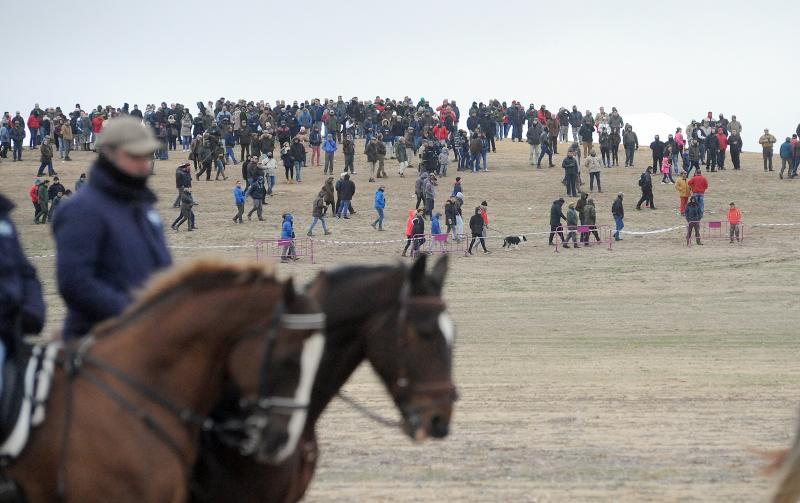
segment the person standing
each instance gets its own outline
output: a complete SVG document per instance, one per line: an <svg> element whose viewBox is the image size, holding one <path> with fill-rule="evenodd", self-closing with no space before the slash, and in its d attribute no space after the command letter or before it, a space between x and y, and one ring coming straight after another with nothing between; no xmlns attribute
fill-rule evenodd
<svg viewBox="0 0 800 503"><path fill-rule="evenodd" d="M323 229L325 235L330 235L331 233L328 229L325 218L325 214L327 209L325 201L325 191L320 191L314 201L312 207L312 222L307 232L307 236L313 236L313 230L317 223L317 222L321 222Z"/></svg>
<svg viewBox="0 0 800 503"><path fill-rule="evenodd" d="M394 148L395 156L397 160L398 164L398 173L402 179L404 176L404 171L409 165L407 151L405 142L405 138L401 136L395 144Z"/></svg>
<svg viewBox="0 0 800 503"><path fill-rule="evenodd" d="M793 159L792 157L793 153L793 146L789 137L786 137L784 143L780 146L779 153L781 161L781 169L779 173L779 178L783 180L783 175L784 171L788 168L788 174L791 178Z"/></svg>
<svg viewBox="0 0 800 503"><path fill-rule="evenodd" d="M328 206L330 206L331 213L335 215L337 206L336 207L335 201L334 178L331 176L326 179L321 189L324 193L324 200L326 208L325 212L327 212Z"/></svg>
<svg viewBox="0 0 800 503"><path fill-rule="evenodd" d="M385 195L385 186L380 186L376 192L374 196L374 207L377 213L377 217L375 221L371 224L373 228L383 232L383 228L384 212L386 202Z"/></svg>
<svg viewBox="0 0 800 503"><path fill-rule="evenodd" d="M345 174L341 181L341 185L339 191L339 197L340 201L337 210L337 218L349 219L350 202L355 193L356 189L354 182L350 178L350 174Z"/></svg>
<svg viewBox="0 0 800 503"><path fill-rule="evenodd" d="M590 178L590 191L593 192L594 182L596 179L598 188L598 192L602 193L600 177L602 166L600 159L598 159L594 150L589 151L589 155L585 161L585 165L588 170Z"/></svg>
<svg viewBox="0 0 800 503"><path fill-rule="evenodd" d="M561 238L562 244L565 240L562 230L561 223L562 220L566 220L566 216L562 213L562 208L565 201L562 197L552 202L553 203L550 210L550 224L549 245L554 245L553 241L556 234Z"/></svg>
<svg viewBox="0 0 800 503"><path fill-rule="evenodd" d="M268 151L265 157L259 161L259 168L263 170L267 186L265 196L267 195L272 196L274 187L276 182L277 170L277 161L274 159L272 151Z"/></svg>
<svg viewBox="0 0 800 503"><path fill-rule="evenodd" d="M687 172L683 171L675 184L675 188L679 195L679 211L680 215L684 215L686 206L689 198L691 194L691 190L688 184L687 179Z"/></svg>
<svg viewBox="0 0 800 503"><path fill-rule="evenodd" d="M598 243L601 241L596 225L596 210L594 200L590 197L587 201L583 214L583 224L588 226L589 231L586 235L586 238L584 242L584 246L589 246L589 240L592 233Z"/></svg>
<svg viewBox="0 0 800 503"><path fill-rule="evenodd" d="M280 239L283 250L281 258L281 263L286 263L290 260L299 260L294 251L294 241L295 235L293 229L293 217L291 213L285 213L283 216L283 220L281 226L281 232Z"/></svg>
<svg viewBox="0 0 800 503"><path fill-rule="evenodd" d="M367 144L366 148L366 152L367 160L370 165L370 174L368 182L375 182L376 167L378 160L378 147L379 141L377 137L372 137Z"/></svg>
<svg viewBox="0 0 800 503"><path fill-rule="evenodd" d="M472 250L477 240L480 244L484 251L484 255L492 253L486 248L483 237L484 223L480 208L476 206L474 215L470 218L469 223L471 234L471 239L465 256L473 255Z"/></svg>
<svg viewBox="0 0 800 503"><path fill-rule="evenodd" d="M64 152L63 153L63 161L72 161L69 155L72 149L72 145L74 140L74 135L72 127L69 121L64 121L61 126L60 132L61 132L62 143Z"/></svg>
<svg viewBox="0 0 800 503"><path fill-rule="evenodd" d="M654 140L650 145L650 147L652 154L652 166L655 173L661 165L664 154L665 148L665 143L660 140L659 135L655 135Z"/></svg>
<svg viewBox="0 0 800 503"><path fill-rule="evenodd" d="M727 217L729 228L729 234L730 244L734 243L734 236L737 242L741 242L740 236L741 216L741 211L736 206L734 202L730 202Z"/></svg>
<svg viewBox="0 0 800 503"><path fill-rule="evenodd" d="M574 248L578 248L577 234L578 218L578 214L575 208L575 203L570 203L568 206L568 210L566 216L567 228L568 230L567 237L563 244L563 248L570 248L569 242L572 241Z"/></svg>
<svg viewBox="0 0 800 503"><path fill-rule="evenodd" d="M728 145L730 149L731 162L732 162L734 170L741 170L740 158L740 154L743 146L743 142L741 137L738 131L732 129L731 133L727 140ZM733 123L732 121L729 125L730 128Z"/></svg>
<svg viewBox="0 0 800 503"><path fill-rule="evenodd" d="M690 244L692 232L694 229L697 245L703 245L700 238L700 220L702 219L703 213L702 209L698 203L696 197L692 195L686 208L685 215L688 224L687 229L687 234L686 238L687 246Z"/></svg>
<svg viewBox="0 0 800 503"><path fill-rule="evenodd" d="M407 250L411 245L412 241L413 223L416 213L422 211L418 209L417 210L411 209L407 218L405 227L405 231L406 243L401 255L403 257L407 256Z"/></svg>
<svg viewBox="0 0 800 503"><path fill-rule="evenodd" d="M323 142L319 124L315 124L309 136L309 141L311 148L312 152L311 157L312 166L320 166L320 149Z"/></svg>
<svg viewBox="0 0 800 503"><path fill-rule="evenodd" d="M421 210L417 210L416 214L412 220L410 233L412 244L411 256L413 257L417 255L425 240L424 236L425 232L424 217Z"/></svg>
<svg viewBox="0 0 800 503"><path fill-rule="evenodd" d="M352 135L348 134L343 144L343 152L345 159L345 172L349 172L351 174L356 174L354 167L355 144Z"/></svg>
<svg viewBox="0 0 800 503"><path fill-rule="evenodd" d="M46 179L39 184L37 191L37 200L38 210L35 216L34 223L37 224L44 224L47 222L47 218L49 214L49 187L50 181Z"/></svg>
<svg viewBox="0 0 800 503"><path fill-rule="evenodd" d="M436 192L436 189L438 185L436 174L431 173L425 183L423 189L424 207L424 211L423 215L432 216L434 208Z"/></svg>
<svg viewBox="0 0 800 503"><path fill-rule="evenodd" d="M13 143L12 154L13 162L22 161L22 152L24 140L26 133L24 129L19 122L15 122L10 132L10 138Z"/></svg>
<svg viewBox="0 0 800 503"><path fill-rule="evenodd" d="M620 192L612 205L612 215L615 221L615 231L614 235L615 241L621 241L620 232L624 227L624 216L623 197L623 193Z"/></svg>
<svg viewBox="0 0 800 503"><path fill-rule="evenodd" d="M169 266L172 262L164 237L162 219L153 206L156 198L147 186L153 154L159 145L150 129L143 128L137 119L127 116L108 120L94 145L100 154L93 166L87 187L64 201L53 217L53 231L57 247L56 270L59 290L68 308L63 335L66 340L87 334L95 324L121 313L132 301L132 291L139 287L156 271Z"/></svg>
<svg viewBox="0 0 800 503"><path fill-rule="evenodd" d="M777 143L777 139L773 135L769 133L769 129L764 129L764 134L759 139L759 143L762 147L762 153L764 168L764 172L773 171L773 146Z"/></svg>
<svg viewBox="0 0 800 503"><path fill-rule="evenodd" d="M694 198L702 214L704 211L704 195L708 187L708 181L702 174L700 170L696 170L694 176L687 182L692 191L692 198Z"/></svg>
<svg viewBox="0 0 800 503"><path fill-rule="evenodd" d="M725 155L728 145L728 138L723 127L719 127L716 134L717 138L718 155L717 164L720 171L725 170Z"/></svg>
<svg viewBox="0 0 800 503"><path fill-rule="evenodd" d="M56 173L53 168L52 157L53 159L53 150L50 144L50 138L45 136L40 147L40 166L37 175L39 177L43 176L45 167L47 168L49 176L54 176Z"/></svg>
<svg viewBox="0 0 800 503"><path fill-rule="evenodd" d="M244 207L246 199L245 193L241 185L241 181L237 180L235 186L232 191L234 197L234 201L237 208L237 213L232 219L234 223L243 224L243 219Z"/></svg>
<svg viewBox="0 0 800 503"><path fill-rule="evenodd" d="M624 150L625 150L625 167L633 167L634 159L634 151L639 149L638 137L630 125L627 125L624 130L622 138Z"/></svg>
<svg viewBox="0 0 800 503"><path fill-rule="evenodd" d="M567 156L562 162L562 168L564 169L567 195L577 197L577 191L576 187L578 172L578 165L575 159L573 151L568 151Z"/></svg>
<svg viewBox="0 0 800 503"><path fill-rule="evenodd" d="M291 155L294 165L294 178L297 183L302 183L301 171L303 166L306 161L306 152L304 147L299 138L295 137L290 147Z"/></svg>
<svg viewBox="0 0 800 503"><path fill-rule="evenodd" d="M531 124L526 133L527 142L529 145L529 162L531 165L535 165L540 151L541 136L543 129L541 125L539 124L538 119L533 119Z"/></svg>
<svg viewBox="0 0 800 503"><path fill-rule="evenodd" d="M325 152L325 157L324 174L329 175L333 175L334 159L334 155L337 149L336 139L335 141L333 134L328 134L322 146L322 150Z"/></svg>

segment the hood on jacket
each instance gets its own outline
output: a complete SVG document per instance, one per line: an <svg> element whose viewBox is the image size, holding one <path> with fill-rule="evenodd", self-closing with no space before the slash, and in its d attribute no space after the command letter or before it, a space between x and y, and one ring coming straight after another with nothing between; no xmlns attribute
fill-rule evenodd
<svg viewBox="0 0 800 503"><path fill-rule="evenodd" d="M284 217L284 221L288 221L290 224L293 220L293 217L291 213L285 213L283 219Z"/></svg>

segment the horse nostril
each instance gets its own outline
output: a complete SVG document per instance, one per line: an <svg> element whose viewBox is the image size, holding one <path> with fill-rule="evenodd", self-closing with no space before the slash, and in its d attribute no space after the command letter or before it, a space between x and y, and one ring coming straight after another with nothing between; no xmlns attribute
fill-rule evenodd
<svg viewBox="0 0 800 503"><path fill-rule="evenodd" d="M432 418L431 423L431 429L432 427L431 435L436 438L443 438L447 436L449 432L449 424L442 417L437 415Z"/></svg>

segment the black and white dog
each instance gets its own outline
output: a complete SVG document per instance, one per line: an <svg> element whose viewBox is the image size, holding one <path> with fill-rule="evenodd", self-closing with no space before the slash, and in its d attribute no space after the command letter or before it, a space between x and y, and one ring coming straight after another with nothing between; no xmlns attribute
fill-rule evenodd
<svg viewBox="0 0 800 503"><path fill-rule="evenodd" d="M512 248L517 249L519 248L520 244L527 241L527 238L523 235L519 236L509 236L504 239L502 247L508 249L506 250L511 250Z"/></svg>

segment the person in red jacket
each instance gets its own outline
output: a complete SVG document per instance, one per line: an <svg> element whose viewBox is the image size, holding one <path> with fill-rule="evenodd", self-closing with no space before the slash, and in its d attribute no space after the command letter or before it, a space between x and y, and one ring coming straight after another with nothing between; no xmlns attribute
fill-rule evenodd
<svg viewBox="0 0 800 503"><path fill-rule="evenodd" d="M443 122L439 122L436 126L433 127L433 133L435 137L441 142L446 140L449 134L449 133Z"/></svg>
<svg viewBox="0 0 800 503"><path fill-rule="evenodd" d="M30 137L29 146L30 150L35 149L38 144L40 121L38 117L32 112L31 113L27 121L27 125L29 129L30 133Z"/></svg>
<svg viewBox="0 0 800 503"><path fill-rule="evenodd" d="M729 226L729 232L730 244L734 243L734 235L737 242L741 243L740 234L741 216L741 212L736 206L734 202L731 202L727 215Z"/></svg>
<svg viewBox="0 0 800 503"><path fill-rule="evenodd" d="M94 144L96 140L97 136L102 130L104 122L104 119L102 115L98 113L93 116L91 120L92 130L92 139L91 143Z"/></svg>
<svg viewBox="0 0 800 503"><path fill-rule="evenodd" d="M704 211L704 194L708 187L708 182L699 169L697 169L694 176L687 182L692 191L692 196L694 196L702 214Z"/></svg>
<svg viewBox="0 0 800 503"><path fill-rule="evenodd" d="M38 178L36 178L33 185L29 191L29 196L31 200L34 207L35 213L35 217L39 212L38 195L39 187L41 184L41 180Z"/></svg>
<svg viewBox="0 0 800 503"><path fill-rule="evenodd" d="M725 154L728 144L728 139L722 127L719 127L716 134L718 141L718 161L717 163L719 170L724 170Z"/></svg>

